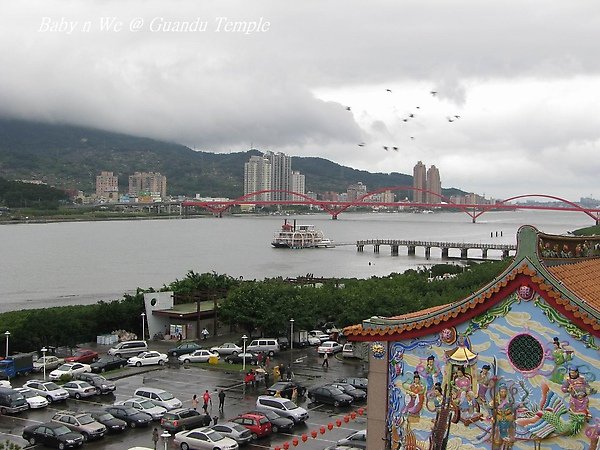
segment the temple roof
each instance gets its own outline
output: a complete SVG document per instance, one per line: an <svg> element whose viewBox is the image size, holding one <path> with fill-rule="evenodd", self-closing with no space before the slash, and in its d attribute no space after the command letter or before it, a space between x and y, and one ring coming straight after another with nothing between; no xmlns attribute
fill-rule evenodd
<svg viewBox="0 0 600 450"><path fill-rule="evenodd" d="M531 289L538 294L557 311L581 328L596 336L600 336L600 283L595 280L600 279L600 237L572 237L548 235L540 232L532 226L522 226L517 233L517 252L511 265L490 283L468 297L449 304L432 307L427 309L398 316L388 317L375 316L357 325L346 327L343 332L350 340L387 340L413 338L437 332L464 322L482 314L522 287Z"/></svg>

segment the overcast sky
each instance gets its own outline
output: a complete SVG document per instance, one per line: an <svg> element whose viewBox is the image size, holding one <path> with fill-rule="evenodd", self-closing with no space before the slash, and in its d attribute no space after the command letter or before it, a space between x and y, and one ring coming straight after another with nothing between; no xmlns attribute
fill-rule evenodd
<svg viewBox="0 0 600 450"><path fill-rule="evenodd" d="M3 0L0 4L0 116L72 123L178 142L199 150L217 152L244 151L252 147L300 156L319 156L350 167L377 172L411 173L416 161L439 167L443 187L455 187L496 198L532 193L549 194L577 201L582 196L600 197L598 178L600 166L600 3L591 1L524 1L483 2L479 0L380 1L328 0L280 1L175 0L103 1ZM177 31L176 27L186 23L197 31Z"/></svg>

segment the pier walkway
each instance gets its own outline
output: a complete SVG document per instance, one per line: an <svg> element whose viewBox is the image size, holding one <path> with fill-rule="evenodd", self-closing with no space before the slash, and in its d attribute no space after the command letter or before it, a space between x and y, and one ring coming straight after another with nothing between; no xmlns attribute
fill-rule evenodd
<svg viewBox="0 0 600 450"><path fill-rule="evenodd" d="M363 252L365 246L373 246L374 253L380 253L380 246L390 246L392 256L397 256L399 253L399 247L408 247L408 255L415 255L416 247L423 247L425 250L425 256L428 260L431 255L431 248L440 248L442 253L442 258L449 258L449 249L460 249L460 259L469 259L468 251L472 249L477 249L481 250L481 258L487 259L489 250L498 250L502 252L502 258L506 258L510 256L511 251L516 252L516 244L510 244L469 243L461 242L447 242L429 241L407 240L383 239L371 239L367 240L360 240L356 242L357 251Z"/></svg>

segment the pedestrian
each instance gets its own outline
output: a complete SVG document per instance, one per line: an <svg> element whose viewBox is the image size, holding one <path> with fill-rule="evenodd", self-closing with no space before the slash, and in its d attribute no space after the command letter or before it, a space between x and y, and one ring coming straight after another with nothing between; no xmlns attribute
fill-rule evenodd
<svg viewBox="0 0 600 450"><path fill-rule="evenodd" d="M159 440L159 433L157 428L155 427L153 430L152 435L152 439L154 446L154 450L158 449L157 448L157 444Z"/></svg>
<svg viewBox="0 0 600 450"><path fill-rule="evenodd" d="M267 389L269 386L269 373L270 372L266 371L264 376L265 386Z"/></svg>
<svg viewBox="0 0 600 450"><path fill-rule="evenodd" d="M202 331L203 340L206 340L209 334L209 332L205 326Z"/></svg>
<svg viewBox="0 0 600 450"><path fill-rule="evenodd" d="M298 392L297 388L295 386L292 390L291 399L291 401L295 403L297 402Z"/></svg>
<svg viewBox="0 0 600 450"><path fill-rule="evenodd" d="M223 389L220 389L218 396L219 400L219 411L224 412L224 403L226 395Z"/></svg>
<svg viewBox="0 0 600 450"><path fill-rule="evenodd" d="M257 362L258 366L261 366L263 361L263 356L264 358L263 352L259 352L257 356Z"/></svg>
<svg viewBox="0 0 600 450"><path fill-rule="evenodd" d="M287 368L286 369L286 379L287 381L291 381L293 376L292 369L291 370L291 365L288 364Z"/></svg>
<svg viewBox="0 0 600 450"><path fill-rule="evenodd" d="M279 381L280 377L280 373L279 366L276 365L273 369L273 379L274 383L277 383Z"/></svg>
<svg viewBox="0 0 600 450"><path fill-rule="evenodd" d="M196 411L199 404L199 402L198 398L196 394L194 394L191 402L192 406L192 407Z"/></svg>
<svg viewBox="0 0 600 450"><path fill-rule="evenodd" d="M208 390L205 390L205 392L203 395L203 399L204 405L203 403L203 408L206 414L208 414L208 411L207 411L209 403L210 401L210 405L212 408L212 401L211 396Z"/></svg>
<svg viewBox="0 0 600 450"><path fill-rule="evenodd" d="M218 423L219 417L215 415L214 417L213 415L213 425L217 425Z"/></svg>
<svg viewBox="0 0 600 450"><path fill-rule="evenodd" d="M328 354L329 353L324 353L322 365L322 367L325 367L326 365L327 369L329 367Z"/></svg>
<svg viewBox="0 0 600 450"><path fill-rule="evenodd" d="M268 354L265 358L265 369L267 369L268 370L270 366L270 357Z"/></svg>

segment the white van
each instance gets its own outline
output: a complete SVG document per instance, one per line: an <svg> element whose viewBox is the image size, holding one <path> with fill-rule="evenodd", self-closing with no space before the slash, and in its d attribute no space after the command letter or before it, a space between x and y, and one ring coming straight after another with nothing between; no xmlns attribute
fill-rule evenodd
<svg viewBox="0 0 600 450"><path fill-rule="evenodd" d="M247 351L253 353L264 352L270 356L274 356L274 354L279 352L280 348L278 340L274 338L260 338L252 340L250 344L246 348Z"/></svg>
<svg viewBox="0 0 600 450"><path fill-rule="evenodd" d="M286 398L280 397L268 396L262 395L264 396L259 396L256 402L256 406L257 410L268 410L276 412L279 415L291 419L296 424L306 421L309 417L307 410L298 406L294 403Z"/></svg>
<svg viewBox="0 0 600 450"><path fill-rule="evenodd" d="M108 354L114 356L127 358L132 356L136 356L143 352L148 351L148 347L146 341L134 340L129 341L125 341L118 343L113 347L108 350Z"/></svg>
<svg viewBox="0 0 600 450"><path fill-rule="evenodd" d="M156 388L146 387L140 387L134 392L134 396L146 399L148 399L158 406L160 406L168 410L168 411L182 407L182 403L179 399L175 398L172 394L164 390Z"/></svg>

